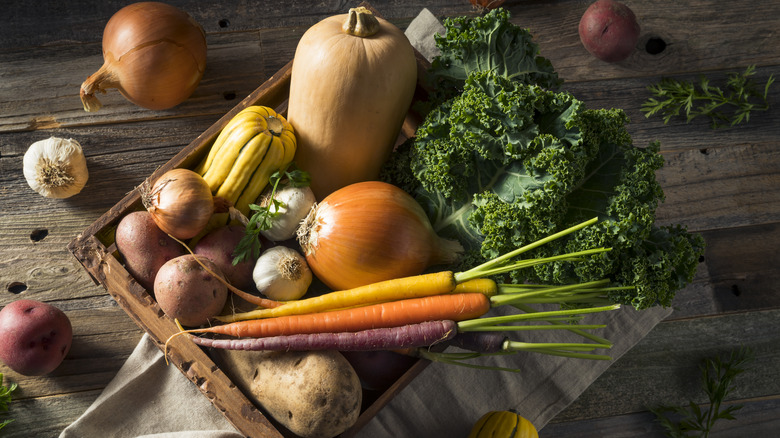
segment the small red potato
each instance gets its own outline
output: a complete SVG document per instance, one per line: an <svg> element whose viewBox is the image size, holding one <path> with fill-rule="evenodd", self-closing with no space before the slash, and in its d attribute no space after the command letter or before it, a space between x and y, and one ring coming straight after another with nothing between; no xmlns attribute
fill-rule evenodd
<svg viewBox="0 0 780 438"><path fill-rule="evenodd" d="M635 15L631 9L624 4L613 0L598 0L590 5L581 18L579 25L579 33L580 39L587 51L600 60L607 62L618 62L627 58L633 51L639 38L640 28Z"/></svg>
<svg viewBox="0 0 780 438"><path fill-rule="evenodd" d="M0 312L0 359L10 368L20 374L28 376L37 376L50 373L59 366L70 349L72 341L72 328L69 318L59 309L49 304L29 299L21 299L13 302L5 306Z"/></svg>
<svg viewBox="0 0 780 438"><path fill-rule="evenodd" d="M185 254L185 248L157 227L149 211L134 211L122 218L117 227L115 240L118 250L125 260L125 266L128 271L147 291L152 292L156 275L161 266L168 261L178 256Z"/></svg>
<svg viewBox="0 0 780 438"><path fill-rule="evenodd" d="M219 279L210 274L190 253L175 258L165 263L160 269L154 282L154 295L162 311L172 318L178 319L181 324L187 326L199 326L205 324L211 318L217 315L223 308L227 298L228 292L227 286ZM219 268L209 259L199 256L198 260L210 270L219 276L223 275Z"/></svg>
<svg viewBox="0 0 780 438"><path fill-rule="evenodd" d="M235 265L233 264L234 252L239 242L245 234L245 227L236 225L229 225L213 230L200 239L193 249L195 254L204 256L214 262L232 285L244 291L254 288L252 273L257 259L251 257Z"/></svg>

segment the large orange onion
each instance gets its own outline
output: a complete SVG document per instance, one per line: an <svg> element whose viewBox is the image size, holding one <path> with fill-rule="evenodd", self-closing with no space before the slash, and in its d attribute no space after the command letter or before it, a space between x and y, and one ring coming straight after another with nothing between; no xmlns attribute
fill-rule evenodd
<svg viewBox="0 0 780 438"><path fill-rule="evenodd" d="M171 108L187 99L197 87L205 70L207 46L203 29L190 15L178 8L164 3L154 2L139 2L123 7L110 18L104 30L102 42L104 64L97 72L88 77L81 86L80 95L85 111L97 111L103 106L94 94L114 87L126 98L135 104L148 109L159 110Z"/></svg>
<svg viewBox="0 0 780 438"><path fill-rule="evenodd" d="M390 279L422 274L430 266L454 263L464 250L459 242L442 238L435 233L422 207L407 193L394 185L377 181L367 181L348 185L330 194L315 206L299 228L298 240L311 270L325 285L334 290L342 290Z"/></svg>

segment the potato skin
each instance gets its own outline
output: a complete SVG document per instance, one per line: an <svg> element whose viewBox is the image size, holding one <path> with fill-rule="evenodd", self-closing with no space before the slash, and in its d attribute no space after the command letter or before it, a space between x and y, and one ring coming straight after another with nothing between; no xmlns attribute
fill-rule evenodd
<svg viewBox="0 0 780 438"><path fill-rule="evenodd" d="M160 268L168 261L186 253L185 248L161 230L155 223L150 213L146 211L135 211L124 216L117 226L115 239L117 248L125 261L125 266L128 271L148 292L152 292L156 275Z"/></svg>
<svg viewBox="0 0 780 438"><path fill-rule="evenodd" d="M160 307L166 315L179 320L182 325L195 327L202 325L221 311L227 299L228 290L225 284L205 270L196 260L194 255L186 254L170 260L161 267L154 282L154 291L155 297ZM221 271L212 261L200 255L198 259L214 273L221 276Z"/></svg>
<svg viewBox="0 0 780 438"><path fill-rule="evenodd" d="M8 367L22 375L37 376L47 374L55 370L61 363L69 351L72 343L72 327L69 318L59 309L47 303L22 298L5 306L0 313L0 358Z"/></svg>
<svg viewBox="0 0 780 438"><path fill-rule="evenodd" d="M578 29L581 41L586 50L599 59L606 62L618 62L624 60L632 53L639 38L640 28L635 15L631 9L622 3L611 0L598 0L589 6L581 18Z"/></svg>
<svg viewBox="0 0 780 438"><path fill-rule="evenodd" d="M355 424L359 415L362 401L362 391L359 378L349 363L340 352L330 350L306 352L274 352L218 350L218 359L222 368L253 403L268 415L290 431L303 438L332 438L342 433Z"/></svg>
<svg viewBox="0 0 780 438"><path fill-rule="evenodd" d="M237 225L228 225L213 230L200 239L193 249L194 253L208 258L217 265L230 283L234 286L244 291L252 290L254 286L252 275L256 260L253 256L233 266L233 254L239 242L245 234L245 228Z"/></svg>

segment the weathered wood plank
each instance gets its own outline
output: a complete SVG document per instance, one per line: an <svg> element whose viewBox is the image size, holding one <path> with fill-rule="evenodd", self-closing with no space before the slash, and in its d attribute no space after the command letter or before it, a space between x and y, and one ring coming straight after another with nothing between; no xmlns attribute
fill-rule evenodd
<svg viewBox="0 0 780 438"><path fill-rule="evenodd" d="M641 31L637 49L628 59L618 63L606 63L588 55L580 43L577 28L581 16L591 2L569 0L563 1L518 2L507 7L513 12L513 22L530 29L540 47L541 54L551 60L561 76L568 81L599 81L609 78L626 78L714 71L752 64L760 66L776 64L780 50L771 38L780 23L780 5L776 2L730 2L727 6L716 0L701 0L685 2L666 0L649 2L625 0L625 4L631 7L640 23ZM647 40L658 37L666 41L666 49L659 54L653 55L644 50Z"/></svg>
<svg viewBox="0 0 780 438"><path fill-rule="evenodd" d="M87 391L71 393L64 395L37 398L15 399L10 406L9 416L3 418L14 418L13 422L1 430L4 438L18 438L41 437L53 438L59 436L63 429L69 425L83 413L101 393L102 389L96 389Z"/></svg>
<svg viewBox="0 0 780 438"><path fill-rule="evenodd" d="M25 48L48 45L67 45L83 43L99 43L106 23L115 12L128 3L124 1L110 0L85 7L76 2L58 3L47 3L44 7L19 0L11 0L4 5L4 13L0 18L0 54L5 48L20 47ZM329 16L343 13L360 3L360 0L349 2L340 1L268 3L239 0L224 4L194 0L172 0L167 3L178 7L190 14L203 28L207 34L238 32L285 27L308 27L320 20ZM387 19L400 24L416 16L422 7L426 7L439 17L472 14L474 10L468 2L456 2L444 0L425 1L424 5L390 0L377 0L369 2ZM63 17L67 18L67 23L63 23Z"/></svg>
<svg viewBox="0 0 780 438"><path fill-rule="evenodd" d="M136 108L112 90L104 98L106 113L84 114L76 92L81 82L101 64L100 39L105 21L124 3L112 0L85 8L78 2L51 3L43 7L19 0L8 3L0 17L0 267L0 306L23 296L54 302L72 316L76 333L73 349L60 369L48 378L25 378L0 367L6 377L21 384L12 408L17 421L2 431L10 436L55 436L82 413L119 368L140 337L141 331L65 249L68 242L289 60L300 35L313 22L351 6L342 2L291 2L275 5L239 0L226 7L215 2L173 1L203 23L209 43L209 63L203 82L191 99L173 110L153 112ZM756 369L745 377L731 401L746 401L746 409L717 436L757 436L778 428L777 331L780 268L774 263L780 242L778 195L780 112L756 113L747 125L713 132L705 120L663 122L658 118L646 119L638 108L649 95L644 87L666 75L693 80L700 71L718 81L752 63L758 64L757 80L780 75L780 48L771 40L780 22L780 5L776 2L731 2L727 9L714 0L645 2L624 0L638 13L643 29L638 51L623 63L607 64L588 56L577 39L576 24L589 1L506 1L515 22L531 29L543 55L551 59L571 91L591 107L623 107L633 122L628 126L637 146L659 139L667 164L658 174L668 199L658 210L660 223L682 223L703 234L709 245L694 282L678 294L673 315L605 373L599 381L542 433L554 436L648 436L655 429L645 407L657 401L682 403L697 396L698 359L743 344L757 348ZM92 179L82 194L69 200L45 200L29 190L21 175L21 156L32 142L50 135L78 138L85 147ZM387 0L371 3L402 28L419 12L419 4ZM424 4L439 17L474 13L469 3L438 0ZM667 41L667 49L655 56L642 50L646 40L657 35ZM780 99L780 88L775 86L769 96L773 104Z"/></svg>
<svg viewBox="0 0 780 438"><path fill-rule="evenodd" d="M558 438L580 438L591 437L630 438L640 437L647 438L663 438L667 437L663 428L656 420L655 415L649 412L623 415L568 422L561 422L548 424L540 431L540 435ZM735 420L718 420L710 436L721 438L743 438L748 436L765 437L767 432L780 430L780 418L775 414L780 407L780 398L752 400L736 400L723 406L736 405L743 407L734 413Z"/></svg>
<svg viewBox="0 0 780 438"><path fill-rule="evenodd" d="M659 73L647 77L637 78L605 79L598 81L574 82L564 83L563 88L585 103L588 108L621 108L631 120L627 128L637 146L644 146L653 141L660 141L663 153L686 150L698 150L702 151L734 145L763 143L776 144L780 129L780 114L776 111L754 111L751 116L749 122L732 127L726 127L715 130L711 128L710 122L707 118L699 117L687 124L684 115L672 118L668 124L664 124L661 116L646 117L641 110L641 105L652 96L646 87L656 83L663 77L669 76ZM746 65L733 65L706 74L713 86L725 87L728 74L742 72ZM780 66L773 65L756 69L753 79L759 87L763 86L771 75L775 77L780 76ZM775 85L771 86L768 98L770 105L780 100L780 86ZM681 75L672 77L678 80L698 82L699 75Z"/></svg>
<svg viewBox="0 0 780 438"><path fill-rule="evenodd" d="M780 354L776 347L780 341L780 308L772 310L730 314L710 317L663 322L654 328L640 343L618 360L604 373L571 405L555 418L557 422L606 417L646 411L648 407L664 404L681 405L691 400L697 403L703 403L707 401L701 387L699 366L704 358L727 354L736 348L747 347L754 351L755 357L748 370L736 379L733 391L726 400L754 399L764 397L776 397L780 392L780 381L773 377L780 368Z"/></svg>

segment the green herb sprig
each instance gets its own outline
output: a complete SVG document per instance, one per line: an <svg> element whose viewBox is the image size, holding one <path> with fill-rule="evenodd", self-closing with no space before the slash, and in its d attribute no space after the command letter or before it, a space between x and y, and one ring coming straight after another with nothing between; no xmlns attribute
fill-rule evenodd
<svg viewBox="0 0 780 438"><path fill-rule="evenodd" d="M290 163L288 166L272 174L269 180L271 191L267 205L250 204L249 208L254 212L246 224L244 237L240 240L233 254L234 258L232 263L235 265L246 259L259 257L262 245L259 237L261 231L270 229L274 219L279 215L285 204L275 198L277 191L284 187L305 187L310 185L311 179L308 172L296 168L294 163Z"/></svg>
<svg viewBox="0 0 780 438"><path fill-rule="evenodd" d="M732 351L728 359L724 361L720 358L707 358L701 366L703 388L709 399L709 407L705 410L691 400L687 406L672 406L664 405L650 409L658 418L659 423L666 429L667 436L674 438L708 437L716 421L720 419L734 420L733 413L741 409L743 405L731 405L721 410L722 404L727 395L731 392L733 383L736 377L745 371L745 365L754 358L751 350L746 349ZM673 413L681 418L676 423L668 415Z"/></svg>
<svg viewBox="0 0 780 438"><path fill-rule="evenodd" d="M646 88L654 95L641 105L641 111L647 116L662 115L665 124L683 112L687 123L700 116L709 117L713 129L740 124L749 121L751 112L769 110L768 91L775 78L770 75L761 91L752 77L755 73L755 65L750 65L743 73L729 73L725 89L710 84L710 80L705 75L700 76L698 83L667 78L663 78L657 83Z"/></svg>
<svg viewBox="0 0 780 438"><path fill-rule="evenodd" d="M0 411L8 411L8 405L12 400L11 393L17 388L17 384L13 383L6 387L3 383L3 375L4 374L0 373ZM12 419L6 419L1 421L0 422L0 429L4 428L7 425L15 420Z"/></svg>

